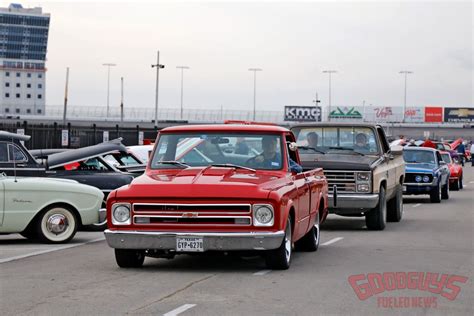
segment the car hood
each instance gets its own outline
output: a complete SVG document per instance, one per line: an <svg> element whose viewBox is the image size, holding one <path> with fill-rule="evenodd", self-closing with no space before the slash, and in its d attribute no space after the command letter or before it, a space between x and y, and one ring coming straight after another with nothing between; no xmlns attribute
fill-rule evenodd
<svg viewBox="0 0 474 316"><path fill-rule="evenodd" d="M302 162L302 165L305 170L313 169L319 167L329 170L371 170L379 157L375 156L363 156L355 154L338 154L334 153L320 154L304 154L300 153L300 158Z"/></svg>
<svg viewBox="0 0 474 316"><path fill-rule="evenodd" d="M117 192L117 198L172 198L176 197L185 198L234 198L266 199L270 191L286 184L283 178L275 172L252 172L230 168L219 168L197 168L157 170L149 171L145 174L134 179L132 183L128 186L120 188Z"/></svg>
<svg viewBox="0 0 474 316"><path fill-rule="evenodd" d="M405 167L405 171L414 173L415 172L432 172L435 168L435 166L431 164L420 163L414 164L410 163L406 163Z"/></svg>

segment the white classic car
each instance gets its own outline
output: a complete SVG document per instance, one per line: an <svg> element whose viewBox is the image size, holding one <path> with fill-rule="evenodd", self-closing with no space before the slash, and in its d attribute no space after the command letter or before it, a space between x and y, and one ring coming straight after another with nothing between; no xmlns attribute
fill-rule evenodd
<svg viewBox="0 0 474 316"><path fill-rule="evenodd" d="M74 180L43 178L20 178L10 177L0 174L0 234L19 233L23 236L30 239L37 239L47 243L66 243L72 239L80 225L90 225L98 222L104 210L100 210L104 195L100 190L94 187L78 183Z"/></svg>

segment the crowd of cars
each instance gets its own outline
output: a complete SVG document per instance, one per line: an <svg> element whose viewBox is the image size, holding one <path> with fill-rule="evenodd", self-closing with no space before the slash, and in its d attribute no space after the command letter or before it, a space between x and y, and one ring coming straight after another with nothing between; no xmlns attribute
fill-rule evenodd
<svg viewBox="0 0 474 316"><path fill-rule="evenodd" d="M53 149L28 151L23 143L30 137L0 131L0 201L0 233L21 233L24 237L52 243L69 242L79 228L104 230L108 245L114 249L117 264L121 267L141 267L145 257L171 258L178 254L217 251L263 254L269 269L287 269L290 265L293 250L317 251L320 239L320 228L329 214L364 217L368 230L383 230L388 222L400 222L403 216L403 194L428 194L433 204L449 198L449 191L462 189L462 169L448 150L415 146L411 143L389 143L382 126L373 124L327 123L299 124L289 129L270 124L246 122L230 122L226 124L167 127L159 132L155 145L125 147L119 139L79 149Z"/></svg>

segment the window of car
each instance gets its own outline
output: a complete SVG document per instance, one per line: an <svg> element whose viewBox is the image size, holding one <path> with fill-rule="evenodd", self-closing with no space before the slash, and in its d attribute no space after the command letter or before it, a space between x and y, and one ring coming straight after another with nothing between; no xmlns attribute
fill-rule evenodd
<svg viewBox="0 0 474 316"><path fill-rule="evenodd" d="M448 164L452 163L451 157L449 153L442 153L441 156L443 161L447 163Z"/></svg>
<svg viewBox="0 0 474 316"><path fill-rule="evenodd" d="M436 157L434 153L435 152L423 150L404 150L403 152L403 156L406 163L419 164L428 164L435 165L436 163Z"/></svg>
<svg viewBox="0 0 474 316"><path fill-rule="evenodd" d="M5 142L0 142L0 163L13 163L11 162L19 163L28 161L28 159L24 152L20 149L17 145Z"/></svg>

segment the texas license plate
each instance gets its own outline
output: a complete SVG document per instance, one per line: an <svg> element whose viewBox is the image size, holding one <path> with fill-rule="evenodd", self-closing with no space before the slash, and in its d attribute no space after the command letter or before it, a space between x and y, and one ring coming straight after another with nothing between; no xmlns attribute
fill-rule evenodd
<svg viewBox="0 0 474 316"><path fill-rule="evenodd" d="M204 251L203 242L203 238L201 237L177 237L176 240L176 251L179 252L202 252Z"/></svg>

